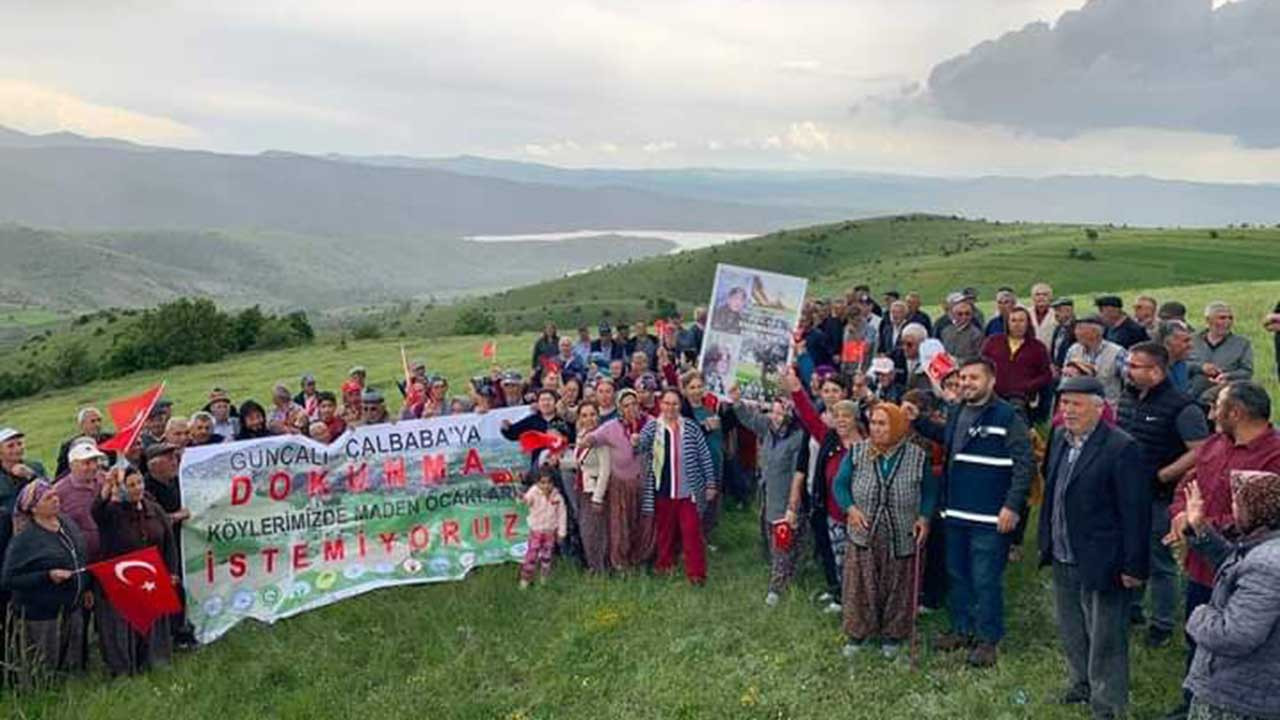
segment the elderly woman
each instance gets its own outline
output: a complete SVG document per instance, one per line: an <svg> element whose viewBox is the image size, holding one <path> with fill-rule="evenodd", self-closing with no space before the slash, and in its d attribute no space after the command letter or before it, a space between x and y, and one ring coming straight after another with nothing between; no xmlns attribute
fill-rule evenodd
<svg viewBox="0 0 1280 720"><path fill-rule="evenodd" d="M825 603L824 612L840 612L842 570L847 544L847 529L844 514L835 498L832 488L846 454L862 437L858 421L858 406L843 397L844 389L837 377L824 381L822 391L828 412L820 414L793 371L784 380L793 400L797 417L818 447L809 446L811 459L808 475L808 491L811 528L814 532L815 552L827 580L827 590L818 597ZM801 493L793 492L787 508L789 515L800 512Z"/></svg>
<svg viewBox="0 0 1280 720"><path fill-rule="evenodd" d="M794 420L791 403L780 397L768 404L766 412L741 402L739 388L735 385L730 392L729 404L738 422L753 432L760 440L763 466L761 476L764 501L761 510L762 529L766 532L770 553L771 572L764 604L770 607L776 606L789 584L794 572L799 543L792 542L788 545L779 541L779 525L785 524L790 528L784 532L788 534L798 527L798 515L792 509L793 481L798 459L808 440L804 427Z"/></svg>
<svg viewBox="0 0 1280 720"><path fill-rule="evenodd" d="M24 486L18 496L14 511L15 534L7 549L0 584L12 593L12 603L23 629L15 639L21 646L7 648L9 662L19 663L24 682L29 683L49 672L82 670L84 661L84 623L79 608L92 609L93 595L89 588L90 580L84 569L86 558L85 540L76 524L60 512L60 501L48 481L36 480Z"/></svg>
<svg viewBox="0 0 1280 720"><path fill-rule="evenodd" d="M616 570L624 571L647 562L652 553L653 543L652 522L641 516L641 487L644 470L640 457L634 450L634 442L651 419L639 411L635 392L628 389L619 393L616 418L601 423L599 427L579 438L579 445L608 447L610 451L610 484L612 491L607 493L609 563ZM612 390L611 384L601 383Z"/></svg>
<svg viewBox="0 0 1280 720"><path fill-rule="evenodd" d="M1186 515L1191 548L1217 566L1211 601L1196 608L1188 618L1186 631L1196 644L1195 655L1184 685L1193 695L1188 718L1192 720L1242 720L1280 717L1280 598L1275 589L1280 586L1280 477L1272 472L1240 472L1232 475L1233 513L1239 537L1236 543L1228 543L1211 524L1197 482L1188 482Z"/></svg>
<svg viewBox="0 0 1280 720"><path fill-rule="evenodd" d="M578 501L580 533L584 556L588 569L594 573L605 573L608 569L608 544L609 536L606 500L610 491L617 492L611 486L611 451L608 445L589 445L580 443L574 449L573 456L576 472L575 489L579 497ZM577 422L577 433L580 438L597 429L599 422L599 408L595 403L587 401L578 405Z"/></svg>
<svg viewBox="0 0 1280 720"><path fill-rule="evenodd" d="M117 469L109 474L93 504L92 513L101 536L102 556L109 559L151 546L156 546L171 573L168 581L176 586L178 579L176 572L180 563L172 527L167 513L159 504L145 493L145 483L141 470L131 467L127 470ZM99 629L105 660L111 673L116 676L140 673L153 665L169 664L172 652L170 617L163 617L155 621L147 635L140 634L126 622L109 602L102 602L98 610Z"/></svg>
<svg viewBox="0 0 1280 720"><path fill-rule="evenodd" d="M869 439L855 444L844 458L832 488L847 518L850 547L846 551L843 588L843 624L848 640L843 652L847 657L856 654L873 638L880 638L882 655L893 659L911 632L914 607L913 558L918 558L927 539L937 488L930 470L930 455L918 444L908 441L910 422L905 411L895 404L880 402L870 410Z"/></svg>

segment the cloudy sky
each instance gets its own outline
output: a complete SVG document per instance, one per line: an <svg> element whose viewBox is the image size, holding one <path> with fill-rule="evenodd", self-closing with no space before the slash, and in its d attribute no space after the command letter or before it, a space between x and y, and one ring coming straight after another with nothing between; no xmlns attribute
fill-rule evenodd
<svg viewBox="0 0 1280 720"><path fill-rule="evenodd" d="M34 133L62 129L160 144L238 152L284 149L302 152L389 153L430 156L470 153L572 166L821 168L948 175L1088 173L1133 173L1212 180L1280 181L1280 0L712 0L447 2L432 0L158 2L138 0L6 0L0 35L0 124Z"/></svg>

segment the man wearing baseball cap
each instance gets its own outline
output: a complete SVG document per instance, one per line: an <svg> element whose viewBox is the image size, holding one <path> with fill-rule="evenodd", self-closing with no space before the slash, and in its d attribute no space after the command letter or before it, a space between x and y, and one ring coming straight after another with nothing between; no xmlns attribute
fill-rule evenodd
<svg viewBox="0 0 1280 720"><path fill-rule="evenodd" d="M1089 704L1094 718L1124 717L1129 695L1129 595L1147 580L1150 559L1151 487L1140 447L1127 432L1100 422L1107 389L1094 377L1065 378L1059 387L1064 426L1056 429L1050 444L1039 534L1040 565L1052 567L1056 620L1069 672L1069 683L1058 700L1064 704Z"/></svg>
<svg viewBox="0 0 1280 720"><path fill-rule="evenodd" d="M85 539L88 561L99 560L100 539L97 524L92 515L91 510L94 500L101 492L103 463L106 459L105 454L97 448L96 441L86 436L71 446L68 453L69 473L53 484L53 491L60 500L62 513L70 517L80 529Z"/></svg>

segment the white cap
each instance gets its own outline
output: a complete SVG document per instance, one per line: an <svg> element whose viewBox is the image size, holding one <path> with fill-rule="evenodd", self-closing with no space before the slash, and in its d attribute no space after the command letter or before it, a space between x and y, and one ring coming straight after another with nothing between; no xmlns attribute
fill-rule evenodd
<svg viewBox="0 0 1280 720"><path fill-rule="evenodd" d="M871 364L871 371L874 373L889 373L894 372L895 368L893 361L887 357L881 356L875 358Z"/></svg>
<svg viewBox="0 0 1280 720"><path fill-rule="evenodd" d="M0 443L19 437L23 437L24 433L12 427L0 428Z"/></svg>
<svg viewBox="0 0 1280 720"><path fill-rule="evenodd" d="M75 443L70 449L68 453L68 460L72 462L105 457L105 454L98 449L95 445L88 443Z"/></svg>

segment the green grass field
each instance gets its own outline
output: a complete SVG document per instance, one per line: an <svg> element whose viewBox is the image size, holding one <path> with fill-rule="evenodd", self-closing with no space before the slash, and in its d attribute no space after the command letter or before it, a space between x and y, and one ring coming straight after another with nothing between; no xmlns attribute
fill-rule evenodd
<svg viewBox="0 0 1280 720"><path fill-rule="evenodd" d="M269 626L248 623L209 647L179 656L174 667L137 678L113 681L94 675L48 693L0 699L9 716L31 718L281 717L472 718L865 718L1076 718L1084 714L1050 704L1064 677L1052 622L1047 576L1035 571L1029 556L1009 571L1009 637L998 670L971 671L958 659L926 651L921 673L874 658L849 662L839 657L841 638L836 620L820 615L807 599L818 586L814 569L806 565L793 592L772 611L762 604L767 577L751 512L729 512L711 540L721 549L710 557L711 579L706 589L692 589L681 581L647 578L598 580L561 566L548 588L517 592L514 566L482 569L462 583L381 590ZM314 371L324 387L334 387L351 364L367 365L373 383L387 388L399 374L399 340L354 342L341 352L324 339L307 348L243 355L216 365L182 366L164 374L180 413L196 409L212 385L223 385L237 398L267 398L273 383ZM137 375L0 405L0 423L25 429L33 455L51 464L57 443L72 433L75 409L140 390L160 377ZM1257 322L1280 296L1280 280L1154 289L1157 298L1184 300L1194 312L1214 298L1234 302L1241 332L1253 338L1258 373L1280 405L1272 344ZM1138 718L1162 712L1175 698L1182 668L1181 644L1155 652L1134 646L1133 701ZM410 358L421 357L457 385L481 370L480 337L406 340ZM498 337L500 361L525 369L532 336ZM1131 286L1148 277L1142 269L1110 268L1096 289ZM943 620L930 615L924 624L931 635ZM989 285L1004 283L1002 274L988 270Z"/></svg>

